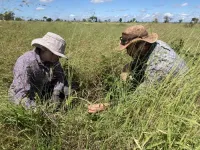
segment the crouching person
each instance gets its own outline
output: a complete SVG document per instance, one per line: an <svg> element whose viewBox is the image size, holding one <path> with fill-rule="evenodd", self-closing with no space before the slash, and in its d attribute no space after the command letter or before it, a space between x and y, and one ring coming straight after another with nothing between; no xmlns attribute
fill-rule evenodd
<svg viewBox="0 0 200 150"><path fill-rule="evenodd" d="M36 106L35 98L37 94L42 101L47 100L60 105L68 95L68 85L61 65L58 58L68 58L64 55L66 44L64 39L58 35L50 32L49 32L42 38L34 39L31 44L35 48L32 50L27 52L18 58L14 67L13 73L14 77L8 93L11 101L18 105L21 105L27 109L29 109Z"/></svg>
<svg viewBox="0 0 200 150"><path fill-rule="evenodd" d="M133 58L133 61L125 65L120 76L123 81L131 80L135 87L137 92L141 93L143 88L150 86L148 85L153 85L164 80L169 74L173 77L183 75L187 71L187 67L185 61L177 55L175 51L166 43L158 39L158 35L155 33L148 33L144 26L140 25L136 25L127 28L122 34L120 38L120 45L119 49L122 50L126 49L127 54ZM108 105L100 104L98 104L88 106L88 113L94 113L105 110Z"/></svg>

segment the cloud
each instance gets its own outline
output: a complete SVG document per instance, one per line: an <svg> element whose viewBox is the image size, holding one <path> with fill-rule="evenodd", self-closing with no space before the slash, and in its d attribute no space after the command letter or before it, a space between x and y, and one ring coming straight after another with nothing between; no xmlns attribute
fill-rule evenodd
<svg viewBox="0 0 200 150"><path fill-rule="evenodd" d="M164 16L173 17L174 15L170 13L165 13Z"/></svg>
<svg viewBox="0 0 200 150"><path fill-rule="evenodd" d="M189 5L187 4L189 3L184 3L180 5L183 7Z"/></svg>
<svg viewBox="0 0 200 150"><path fill-rule="evenodd" d="M142 19L150 18L152 16L150 14L146 14Z"/></svg>
<svg viewBox="0 0 200 150"><path fill-rule="evenodd" d="M181 13L183 14L179 14L182 16L189 16L189 14Z"/></svg>
<svg viewBox="0 0 200 150"><path fill-rule="evenodd" d="M40 2L48 3L54 1L52 0L40 0Z"/></svg>
<svg viewBox="0 0 200 150"><path fill-rule="evenodd" d="M73 14L68 15L71 17L75 17L75 15Z"/></svg>
<svg viewBox="0 0 200 150"><path fill-rule="evenodd" d="M41 7L37 7L36 10L44 10L46 8Z"/></svg>
<svg viewBox="0 0 200 150"><path fill-rule="evenodd" d="M111 1L113 0L92 0L89 2L96 3L102 3Z"/></svg>
<svg viewBox="0 0 200 150"><path fill-rule="evenodd" d="M129 15L127 14L125 14L124 17L129 17Z"/></svg>
<svg viewBox="0 0 200 150"><path fill-rule="evenodd" d="M146 13L148 11L145 9L141 9L140 12L142 13Z"/></svg>

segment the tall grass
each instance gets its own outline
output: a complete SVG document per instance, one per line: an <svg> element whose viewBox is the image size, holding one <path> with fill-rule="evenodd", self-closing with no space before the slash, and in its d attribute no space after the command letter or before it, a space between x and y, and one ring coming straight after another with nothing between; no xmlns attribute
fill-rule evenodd
<svg viewBox="0 0 200 150"><path fill-rule="evenodd" d="M0 49L1 53L0 58L0 95L0 148L3 149L177 149L200 149L200 113L199 109L200 101L200 86L199 47L199 24L191 28L186 28L181 24L142 24L148 27L149 31L158 33L160 39L170 44L186 60L189 70L186 76L172 79L172 80L167 79L162 83L154 87L148 87L139 92L135 92L131 90L130 83L125 84L120 81L119 76L122 67L132 59L124 53L116 51L121 33L127 27L132 24L96 23L87 24L85 23L68 23L16 22L0 22ZM48 31L54 32L60 35L66 39L67 43L66 53L70 57L69 61L61 60L70 81L79 87L76 92L71 95L67 102L67 110L61 110L56 113L51 113L50 108L43 106L38 106L37 112L27 111L19 106L15 106L9 103L7 97L7 91L9 86L12 81L12 68L17 58L26 51L32 49L30 45L32 39L41 37ZM113 105L106 111L94 115L88 114L85 105L100 102L111 102ZM181 46L181 40L184 41Z"/></svg>

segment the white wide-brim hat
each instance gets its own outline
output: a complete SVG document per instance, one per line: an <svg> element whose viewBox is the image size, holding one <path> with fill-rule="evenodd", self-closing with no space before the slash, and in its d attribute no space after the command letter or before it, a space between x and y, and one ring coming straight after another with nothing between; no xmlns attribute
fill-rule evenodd
<svg viewBox="0 0 200 150"><path fill-rule="evenodd" d="M54 33L50 32L49 32L41 38L34 39L31 44L32 46L39 47L39 48L43 46L44 47L46 48L56 55L64 58L66 58L68 57L64 55L66 44L65 40L60 36Z"/></svg>

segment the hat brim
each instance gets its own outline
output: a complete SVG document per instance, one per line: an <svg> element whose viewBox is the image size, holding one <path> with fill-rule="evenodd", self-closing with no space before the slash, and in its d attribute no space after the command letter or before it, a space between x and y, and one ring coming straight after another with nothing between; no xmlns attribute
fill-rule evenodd
<svg viewBox="0 0 200 150"><path fill-rule="evenodd" d="M144 41L149 43L153 43L157 41L158 37L158 34L157 33L153 33L148 36L149 37L143 38L138 38L134 39L125 45L120 44L118 48L118 50L121 50L119 51L123 50L129 46L129 45L138 41Z"/></svg>
<svg viewBox="0 0 200 150"><path fill-rule="evenodd" d="M58 52L54 50L54 46L51 44L47 42L45 42L47 41L41 38L37 38L39 39L34 39L31 44L32 46L39 47L43 46L44 47L51 51L52 53L63 58L69 59L68 58L68 57L63 54Z"/></svg>

